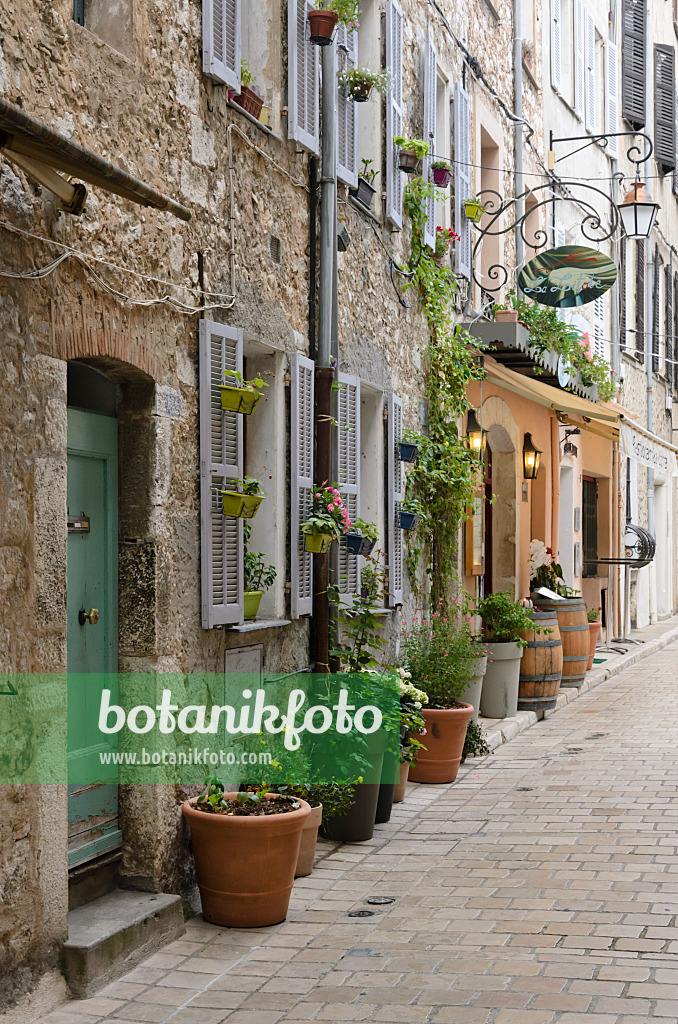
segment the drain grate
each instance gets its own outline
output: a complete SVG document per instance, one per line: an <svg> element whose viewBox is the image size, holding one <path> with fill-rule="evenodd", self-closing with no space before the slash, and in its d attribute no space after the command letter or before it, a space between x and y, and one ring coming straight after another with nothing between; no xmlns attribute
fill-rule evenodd
<svg viewBox="0 0 678 1024"><path fill-rule="evenodd" d="M363 910L350 911L347 916L351 918L365 918L375 916L375 914L373 911Z"/></svg>
<svg viewBox="0 0 678 1024"><path fill-rule="evenodd" d="M387 897L371 897L367 898L365 902L370 905L387 905L395 903L395 899Z"/></svg>
<svg viewBox="0 0 678 1024"><path fill-rule="evenodd" d="M533 787L517 787L517 791L520 792L529 792L533 791Z"/></svg>

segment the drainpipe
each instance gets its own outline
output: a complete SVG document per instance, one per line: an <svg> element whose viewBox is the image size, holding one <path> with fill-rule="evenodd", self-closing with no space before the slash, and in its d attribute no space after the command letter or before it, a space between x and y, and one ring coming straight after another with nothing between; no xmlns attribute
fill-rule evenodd
<svg viewBox="0 0 678 1024"><path fill-rule="evenodd" d="M522 61L522 0L513 0L513 35L514 87L514 115L521 120L515 124L515 148L514 153L516 194L520 194L524 191L523 170L523 84ZM524 258L524 244L521 235L522 220L525 212L525 204L523 198L516 205L517 224L515 231L515 245L516 269L523 266ZM516 273L516 295L519 293Z"/></svg>
<svg viewBox="0 0 678 1024"><path fill-rule="evenodd" d="M654 276L655 269L652 251L652 242L648 241L647 246L650 255L646 260L646 316L645 320L647 389L647 429L653 434L653 356L654 310L653 306ZM655 537L654 480L654 470L647 468L647 477L648 531ZM648 566L649 576L649 615L651 624L656 621L655 579L654 561Z"/></svg>
<svg viewBox="0 0 678 1024"><path fill-rule="evenodd" d="M333 331L336 264L336 235L337 201L336 165L337 156L336 83L337 64L336 43L322 48L322 156L320 218L320 256L318 302L318 326L316 376L316 482L332 481L331 452L332 446L331 405L334 370L332 366L332 337ZM315 644L314 659L316 672L329 672L329 631L330 621L327 591L329 580L330 557L327 553L314 556L314 606Z"/></svg>

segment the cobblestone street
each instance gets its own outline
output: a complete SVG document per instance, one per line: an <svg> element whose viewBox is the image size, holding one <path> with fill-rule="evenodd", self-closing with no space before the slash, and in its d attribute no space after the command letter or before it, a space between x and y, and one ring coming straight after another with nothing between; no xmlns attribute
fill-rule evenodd
<svg viewBox="0 0 678 1024"><path fill-rule="evenodd" d="M678 1018L678 876L675 742L678 728L675 687L677 642L598 687L486 758L464 767L456 784L448 787L411 786L406 800L370 843L336 848L324 843L314 875L296 883L289 919L281 925L252 932L229 931L190 920L186 935L92 999L69 1004L41 1019L43 1024L75 1024L170 1022L176 1024L275 1024L279 1021L487 1024L630 1024ZM392 898L392 905L368 905L372 897Z"/></svg>

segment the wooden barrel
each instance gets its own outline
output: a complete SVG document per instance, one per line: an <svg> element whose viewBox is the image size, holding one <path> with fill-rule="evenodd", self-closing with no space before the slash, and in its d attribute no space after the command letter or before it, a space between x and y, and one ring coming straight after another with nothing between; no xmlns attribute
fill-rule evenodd
<svg viewBox="0 0 678 1024"><path fill-rule="evenodd" d="M552 710L555 706L562 675L563 661L563 650L556 612L534 609L531 616L534 622L543 630L552 630L548 633L531 630L524 631L522 635L527 641L527 646L523 651L520 666L518 701L518 710Z"/></svg>
<svg viewBox="0 0 678 1024"><path fill-rule="evenodd" d="M532 599L540 611L556 612L562 642L563 664L561 687L580 687L584 681L589 656L590 634L588 626L587 610L583 598L579 597L557 601L541 598L536 595Z"/></svg>

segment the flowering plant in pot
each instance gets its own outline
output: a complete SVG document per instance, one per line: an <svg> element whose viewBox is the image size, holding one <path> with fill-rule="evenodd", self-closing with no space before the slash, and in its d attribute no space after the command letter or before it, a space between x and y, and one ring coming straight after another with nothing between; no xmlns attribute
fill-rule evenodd
<svg viewBox="0 0 678 1024"><path fill-rule="evenodd" d="M399 148L398 162L398 166L401 171L410 174L416 173L417 167L420 160L428 154L429 150L429 144L423 140L419 139L413 139L398 136L394 138L394 145Z"/></svg>
<svg viewBox="0 0 678 1024"><path fill-rule="evenodd" d="M378 174L377 169L371 169L372 159L362 158L362 168L359 172L358 179L358 186L354 189L349 189L349 195L366 208L370 210L373 197L376 192L374 182Z"/></svg>
<svg viewBox="0 0 678 1024"><path fill-rule="evenodd" d="M393 81L393 75L389 69L382 69L376 71L363 67L354 66L341 69L338 74L338 79L344 95L357 102L364 102L368 100L374 88L382 95L386 95L392 87Z"/></svg>
<svg viewBox="0 0 678 1024"><path fill-rule="evenodd" d="M223 926L253 928L279 923L286 917L300 845L303 825L312 810L305 800L267 792L267 787L252 788L242 792L225 792L223 782L215 776L206 778L207 792L184 802L181 810L189 825L204 918L211 923Z"/></svg>
<svg viewBox="0 0 678 1024"><path fill-rule="evenodd" d="M222 506L224 515L236 518L253 518L266 495L262 490L259 479L247 476L243 479L228 479L229 488L221 490Z"/></svg>
<svg viewBox="0 0 678 1024"><path fill-rule="evenodd" d="M482 620L487 643L488 661L483 684L480 709L483 716L496 719L517 716L517 707L521 656L527 642L521 633L532 628L536 633L545 631L532 620L530 608L515 600L509 592L499 592L489 595L479 602L476 609Z"/></svg>
<svg viewBox="0 0 678 1024"><path fill-rule="evenodd" d="M259 375L251 380L245 380L242 374L238 371L225 371L224 376L226 380L235 380L235 384L228 383L220 385L221 399L221 409L248 415L253 413L263 394L263 389L269 386Z"/></svg>
<svg viewBox="0 0 678 1024"><path fill-rule="evenodd" d="M405 797L410 765L416 761L418 752L425 749L424 745L417 737L425 733L426 723L422 713L423 706L428 703L428 695L411 684L411 673L400 666L398 670L400 691L400 770L399 781L395 787L393 802L401 802Z"/></svg>
<svg viewBox="0 0 678 1024"><path fill-rule="evenodd" d="M564 583L562 567L555 560L552 549L546 546L544 542L534 538L529 545L528 564L530 568L530 591L534 590L539 587L545 587L564 597L575 597L579 592Z"/></svg>
<svg viewBox="0 0 678 1024"><path fill-rule="evenodd" d="M305 536L306 549L315 553L322 553L328 551L333 541L337 539L349 529L351 522L339 491L335 488L325 483L316 488L311 512L301 528Z"/></svg>
<svg viewBox="0 0 678 1024"><path fill-rule="evenodd" d="M315 0L314 8L308 12L308 17L311 41L317 45L323 46L331 44L337 23L344 24L349 31L359 28L359 0Z"/></svg>
<svg viewBox="0 0 678 1024"><path fill-rule="evenodd" d="M447 188L452 178L452 174L449 162L445 160L436 160L431 163L432 176L434 184L440 188Z"/></svg>
<svg viewBox="0 0 678 1024"><path fill-rule="evenodd" d="M277 576L276 567L265 564L265 557L262 552L256 553L249 550L249 544L251 529L249 523L244 523L244 617L246 621L255 619L265 590L272 586Z"/></svg>
<svg viewBox="0 0 678 1024"><path fill-rule="evenodd" d="M428 696L428 704L420 710L426 724L426 732L422 739L425 749L418 750L416 760L410 768L410 779L417 782L438 783L452 782L456 778L463 751L468 724L474 709L462 699L471 681L477 677L482 665L484 653L464 608L455 603L450 616L435 611L430 617L423 616L403 625L402 649L405 666L411 674L412 684Z"/></svg>
<svg viewBox="0 0 678 1024"><path fill-rule="evenodd" d="M602 605L594 608L587 608L587 618L589 627L590 637L589 659L587 665L587 672L592 669L597 644L601 628Z"/></svg>
<svg viewBox="0 0 678 1024"><path fill-rule="evenodd" d="M440 226L436 227L435 243L435 249L433 258L438 266L442 266L445 259L448 256L453 243L461 237L451 228L444 228Z"/></svg>
<svg viewBox="0 0 678 1024"><path fill-rule="evenodd" d="M492 307L492 312L495 322L499 323L506 322L518 322L519 316L518 310L512 306L508 306L503 304L494 304Z"/></svg>
<svg viewBox="0 0 678 1024"><path fill-rule="evenodd" d="M350 808L354 787L334 781L325 783L313 783L302 781L286 784L276 784L271 786L271 791L298 800L304 799L311 807L311 813L304 823L299 853L295 870L295 877L304 877L311 874L313 866L318 833L323 821L328 821L340 814L345 813Z"/></svg>
<svg viewBox="0 0 678 1024"><path fill-rule="evenodd" d="M370 555L376 543L378 535L378 529L376 525L361 518L359 518L351 522L350 527L341 539L341 545L346 548L349 552L355 555L365 556Z"/></svg>
<svg viewBox="0 0 678 1024"><path fill-rule="evenodd" d="M250 87L254 81L254 77L251 72L249 64L246 60L241 60L241 91L239 95L235 96L235 102L254 117L259 120L263 106L263 98L258 95L255 90Z"/></svg>

